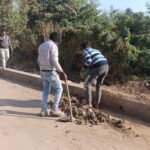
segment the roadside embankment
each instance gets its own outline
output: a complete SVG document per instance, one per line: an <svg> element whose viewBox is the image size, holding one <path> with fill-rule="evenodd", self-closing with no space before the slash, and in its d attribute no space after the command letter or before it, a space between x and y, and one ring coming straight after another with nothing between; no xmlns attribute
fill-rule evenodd
<svg viewBox="0 0 150 150"><path fill-rule="evenodd" d="M146 103L143 101L139 101L135 99L131 99L127 97L123 96L119 94L116 94L117 90L114 95L111 91L110 93L106 88L104 90L103 88L102 99L102 106L109 109L114 110L117 112L138 118L147 122L150 122L150 103ZM42 86L40 76L38 75L24 72L15 70L13 69L6 69L4 70L0 69L0 77L6 79L10 80L11 82L15 82L40 90ZM70 94L73 95L81 97L84 97L84 91L83 86L80 85L69 81L68 83L70 91ZM62 80L62 83L64 87L64 93L65 91L65 84ZM95 91L93 91L93 95L95 95Z"/></svg>

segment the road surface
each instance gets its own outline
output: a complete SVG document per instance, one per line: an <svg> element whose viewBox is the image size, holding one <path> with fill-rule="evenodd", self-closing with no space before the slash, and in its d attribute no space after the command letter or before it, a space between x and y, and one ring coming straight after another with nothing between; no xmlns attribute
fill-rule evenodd
<svg viewBox="0 0 150 150"><path fill-rule="evenodd" d="M17 84L1 79L0 80L0 149L3 150L80 150L142 150L150 150L150 127L147 125L141 125L144 123L136 123L133 121L128 122L128 125L133 128L131 129L140 136L135 138L135 134L125 134L117 130L106 124L96 126L84 125L78 125L71 123L65 123L57 122L56 118L46 117L48 118L42 118L37 115L40 111L41 100L41 91L36 90Z"/></svg>

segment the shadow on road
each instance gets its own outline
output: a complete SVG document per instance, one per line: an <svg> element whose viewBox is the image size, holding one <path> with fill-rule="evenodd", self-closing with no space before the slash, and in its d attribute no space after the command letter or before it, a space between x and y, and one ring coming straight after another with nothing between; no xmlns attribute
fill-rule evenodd
<svg viewBox="0 0 150 150"><path fill-rule="evenodd" d="M10 116L14 117L27 118L38 119L47 120L51 120L56 121L57 119L58 118L50 117L40 117L40 115L36 113L21 112L19 111L5 110L0 110L0 115L5 116Z"/></svg>
<svg viewBox="0 0 150 150"><path fill-rule="evenodd" d="M0 99L0 115L5 116L21 117L22 118L33 118L37 119L52 120L56 120L56 118L48 117L40 117L40 114L39 116L40 111L41 107L41 101L39 100L22 100L6 99ZM14 108L12 107L21 108L39 108L39 112L39 113L27 112L25 112L18 110L13 110ZM6 106L10 107L10 109L8 108L5 109L5 107L8 107ZM24 111L26 111L25 109ZM49 105L48 106L49 108Z"/></svg>
<svg viewBox="0 0 150 150"><path fill-rule="evenodd" d="M0 106L10 106L15 107L30 108L40 108L41 106L41 101L39 100L21 100L7 99L0 99Z"/></svg>

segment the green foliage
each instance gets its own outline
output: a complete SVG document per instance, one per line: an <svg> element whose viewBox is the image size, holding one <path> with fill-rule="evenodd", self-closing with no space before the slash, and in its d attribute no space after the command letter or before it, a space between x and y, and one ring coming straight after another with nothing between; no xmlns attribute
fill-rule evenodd
<svg viewBox="0 0 150 150"><path fill-rule="evenodd" d="M136 66L135 73L137 74L141 74L142 73L144 75L149 75L150 73L150 50L142 50L139 54L137 58L137 61L135 62Z"/></svg>
<svg viewBox="0 0 150 150"><path fill-rule="evenodd" d="M138 76L134 75L132 75L130 79L133 81L140 81L140 78Z"/></svg>
<svg viewBox="0 0 150 150"><path fill-rule="evenodd" d="M141 12L134 12L129 8L123 12L112 8L110 12L103 12L99 9L98 0L22 0L24 1L16 0L0 0L0 28L6 28L12 38L14 47L17 48L17 52L26 57L32 61L36 59L34 53L38 46L42 41L48 37L49 32L58 31L62 33L62 42L60 46L60 59L62 64L65 69L69 72L73 65L78 65L74 58L76 55L81 53L80 48L80 43L85 40L90 40L94 48L100 49L109 60L110 68L110 73L112 78L119 76L131 75L134 73L140 75L148 75L150 66L149 58L150 42L150 16L145 14ZM150 5L148 2L147 7L148 12L150 13Z"/></svg>

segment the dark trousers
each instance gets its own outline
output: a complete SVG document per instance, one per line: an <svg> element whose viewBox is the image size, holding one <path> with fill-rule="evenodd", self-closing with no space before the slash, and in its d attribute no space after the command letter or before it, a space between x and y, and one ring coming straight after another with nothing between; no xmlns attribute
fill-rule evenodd
<svg viewBox="0 0 150 150"><path fill-rule="evenodd" d="M86 98L88 101L88 103L93 103L93 105L99 105L101 100L102 90L102 85L105 78L108 73L109 69L109 65L108 64L104 64L104 65L99 66L101 67L94 68L91 70L91 74L87 76L84 82L84 85L86 90L85 92ZM93 102L92 99L92 85L95 80L96 80L96 98Z"/></svg>

